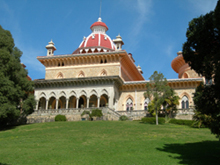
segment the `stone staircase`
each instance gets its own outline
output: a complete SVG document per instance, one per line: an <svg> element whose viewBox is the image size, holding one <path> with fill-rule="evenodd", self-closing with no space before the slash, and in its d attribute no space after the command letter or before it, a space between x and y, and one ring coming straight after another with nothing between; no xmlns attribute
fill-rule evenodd
<svg viewBox="0 0 220 165"><path fill-rule="evenodd" d="M94 109L96 109L96 107L91 107L93 108L88 108L70 109L51 109L47 110L43 109L39 110L35 110L35 112L28 116L27 117L27 123L38 123L47 122L51 122L55 121L55 116L59 114L67 116L66 117L68 122L69 121L81 121L82 119L82 118L81 114L85 111L90 111L90 112ZM117 112L113 110L108 107L101 107L97 109L103 110L102 111L103 115L102 120L119 120L119 118L121 115Z"/></svg>

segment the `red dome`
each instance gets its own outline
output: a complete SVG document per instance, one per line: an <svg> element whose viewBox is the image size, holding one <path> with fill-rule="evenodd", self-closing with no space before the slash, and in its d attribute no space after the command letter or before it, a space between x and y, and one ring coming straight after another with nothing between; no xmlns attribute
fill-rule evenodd
<svg viewBox="0 0 220 165"><path fill-rule="evenodd" d="M102 26L106 28L107 29L106 32L108 29L107 25L103 22L98 21L98 22L93 23L90 28L91 29L93 28L91 27L98 26Z"/></svg>
<svg viewBox="0 0 220 165"><path fill-rule="evenodd" d="M104 34L97 33L95 34L91 33L93 34L91 34L80 44L79 48L88 47L104 47L110 49L115 49L115 45L114 44L108 35Z"/></svg>

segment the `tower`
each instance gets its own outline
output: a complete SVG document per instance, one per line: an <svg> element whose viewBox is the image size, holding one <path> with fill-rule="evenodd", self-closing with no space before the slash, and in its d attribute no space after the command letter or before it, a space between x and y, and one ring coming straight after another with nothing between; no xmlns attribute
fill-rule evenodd
<svg viewBox="0 0 220 165"><path fill-rule="evenodd" d="M116 46L116 50L122 50L122 45L124 45L123 41L122 40L122 36L121 38L120 33L117 37L116 35L116 39L113 39L113 41Z"/></svg>
<svg viewBox="0 0 220 165"><path fill-rule="evenodd" d="M47 51L47 56L55 55L54 54L55 49L56 51L56 47L55 47L53 42L52 39L51 40L46 47Z"/></svg>

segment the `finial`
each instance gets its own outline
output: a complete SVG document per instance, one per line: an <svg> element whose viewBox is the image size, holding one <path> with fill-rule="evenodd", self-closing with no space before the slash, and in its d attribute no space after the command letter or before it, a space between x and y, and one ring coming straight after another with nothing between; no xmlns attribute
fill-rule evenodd
<svg viewBox="0 0 220 165"><path fill-rule="evenodd" d="M98 22L102 22L102 20L100 16L98 19Z"/></svg>

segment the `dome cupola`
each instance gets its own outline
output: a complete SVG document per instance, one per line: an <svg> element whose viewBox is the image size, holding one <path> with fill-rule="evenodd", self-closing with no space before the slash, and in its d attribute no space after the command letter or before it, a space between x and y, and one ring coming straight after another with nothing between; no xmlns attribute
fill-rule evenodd
<svg viewBox="0 0 220 165"><path fill-rule="evenodd" d="M93 23L90 28L94 34L95 32L99 33L105 33L108 29L107 25L103 22L102 23L102 19L99 17L97 22Z"/></svg>
<svg viewBox="0 0 220 165"><path fill-rule="evenodd" d="M93 23L90 28L92 31L92 32L88 37L84 37L83 40L79 46L79 47L75 52L74 50L73 54L80 53L89 53L104 52L115 51L116 47L112 40L106 33L106 32L108 29L107 25L103 22L102 23L102 19L99 17L97 22Z"/></svg>

